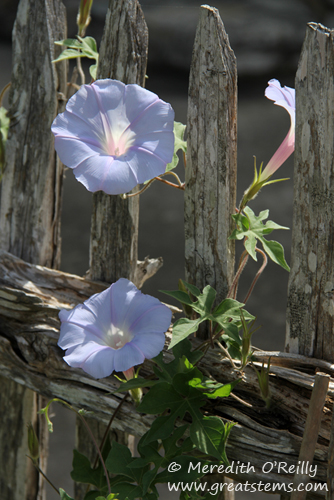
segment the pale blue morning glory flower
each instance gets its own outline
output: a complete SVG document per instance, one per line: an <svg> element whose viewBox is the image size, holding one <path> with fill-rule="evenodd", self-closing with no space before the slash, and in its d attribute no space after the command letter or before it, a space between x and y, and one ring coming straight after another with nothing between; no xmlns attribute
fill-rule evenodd
<svg viewBox="0 0 334 500"><path fill-rule="evenodd" d="M65 112L57 116L50 128L55 136L55 148L62 162L68 167L72 169L75 176L89 191L94 192L101 190L108 194L122 194L130 191L137 185L160 175L165 172L167 164L172 161L174 150L174 112L171 105L159 99L157 95L135 84L126 85L116 80L106 79L97 81L90 85L83 85L68 101Z"/></svg>
<svg viewBox="0 0 334 500"><path fill-rule="evenodd" d="M145 358L149 359L157 356L164 346L165 340L165 333L170 326L172 313L169 308L161 303L158 299L144 294L136 288L134 284L127 280L122 278L101 293L94 295L82 304L78 305L71 311L61 310L59 316L61 321L60 336L58 344L65 352L64 360L72 367L81 368L87 373L97 379L109 376L113 371L123 372L143 362Z"/></svg>

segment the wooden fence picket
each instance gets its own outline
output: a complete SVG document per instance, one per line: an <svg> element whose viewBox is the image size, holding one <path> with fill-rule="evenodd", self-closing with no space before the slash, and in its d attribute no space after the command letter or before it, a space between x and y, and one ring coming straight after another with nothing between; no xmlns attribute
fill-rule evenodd
<svg viewBox="0 0 334 500"><path fill-rule="evenodd" d="M187 134L188 149L187 154L185 204L185 243L186 281L196 285L201 290L207 285L211 285L217 292L217 296L221 301L226 295L231 283L234 270L234 241L227 240L232 231L232 217L236 204L237 133L237 77L236 60L217 9L202 5L194 46L189 81L189 88Z"/></svg>
<svg viewBox="0 0 334 500"><path fill-rule="evenodd" d="M51 61L57 57L59 48L54 45L54 41L66 38L67 29L65 8L59 0L21 0L13 32L13 65L10 94L10 130L6 148L6 162L4 175L1 183L0 238L0 249L9 251L31 263L58 268L60 261L60 226L62 167L55 153L53 139L50 129L52 121L65 105L62 95L66 94L67 66L64 62L55 67ZM44 405L40 396L8 379L1 377L0 406L0 492L2 500L41 500L45 498L44 481L26 457L29 453L27 447L27 424L31 421L36 424L38 408ZM41 447L40 467L46 471L48 431L45 424L37 425Z"/></svg>
<svg viewBox="0 0 334 500"><path fill-rule="evenodd" d="M110 196L98 191L93 197L93 209L91 231L90 254L90 278L112 283L123 276L133 281L137 263L138 249L139 196L124 200L117 196ZM120 1L112 0L109 6L101 46L97 78L111 78L119 80L126 84L135 83L144 87L146 71L148 46L148 31L141 8L137 0L124 0Z"/></svg>
<svg viewBox="0 0 334 500"><path fill-rule="evenodd" d="M138 256L139 196L132 197L125 200L118 196L111 196L102 192L98 192L93 195L93 209L91 223L90 254L90 278L111 284L124 276L134 282ZM119 80L126 84L135 83L145 87L148 46L148 32L145 20L140 5L137 0L112 0L109 5L100 50L97 78L110 78ZM92 459L97 455L93 444L87 437L87 432L80 419L77 419L76 446L79 451ZM92 418L88 418L89 424L99 442L103 439L106 426ZM112 436L119 442L128 443L128 434L120 431ZM86 488L83 484L76 484L75 493L78 498L82 498Z"/></svg>
<svg viewBox="0 0 334 500"><path fill-rule="evenodd" d="M288 289L287 327L286 348L287 352L303 354L334 362L334 308L333 304L334 290L334 120L334 30L330 30L319 24L311 23L308 25L296 76L296 135L294 185L294 199L291 270Z"/></svg>

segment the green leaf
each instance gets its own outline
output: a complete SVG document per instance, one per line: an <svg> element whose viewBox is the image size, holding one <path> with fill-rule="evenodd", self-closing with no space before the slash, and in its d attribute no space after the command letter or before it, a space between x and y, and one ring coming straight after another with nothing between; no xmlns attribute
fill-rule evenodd
<svg viewBox="0 0 334 500"><path fill-rule="evenodd" d="M97 72L97 66L99 65L95 64L89 67L89 71L91 76L94 80L96 80Z"/></svg>
<svg viewBox="0 0 334 500"><path fill-rule="evenodd" d="M117 500L117 494L113 493L111 493L106 497L102 497L100 496L96 497L96 500Z"/></svg>
<svg viewBox="0 0 334 500"><path fill-rule="evenodd" d="M113 474L119 474L127 476L131 479L134 478L130 468L128 467L134 460L128 447L124 445L120 444L115 441L113 441L111 449L105 462L106 467L108 471Z"/></svg>
<svg viewBox="0 0 334 500"><path fill-rule="evenodd" d="M62 40L53 42L55 43L55 45L63 46L75 49L80 49L82 44L80 42L78 39L66 39Z"/></svg>
<svg viewBox="0 0 334 500"><path fill-rule="evenodd" d="M179 122L174 122L174 136L175 140L174 145L174 152L172 162L166 165L166 172L167 172L173 169L178 165L179 159L177 152L181 149L185 154L187 150L187 143L184 139L184 137L186 126Z"/></svg>
<svg viewBox="0 0 334 500"><path fill-rule="evenodd" d="M193 365L197 363L203 356L204 352L198 349L199 350L191 350L192 346L191 342L187 339L184 340L173 347L173 353L176 360L181 359L183 356L186 357L189 362ZM176 371L175 374L177 373Z"/></svg>
<svg viewBox="0 0 334 500"><path fill-rule="evenodd" d="M208 386L208 390L209 389L213 390L213 392L204 392L204 393L208 398L215 399L219 397L221 398L229 396L234 388L240 381L242 379L239 379L235 381L230 383L225 384L221 384L217 383L211 385L213 386Z"/></svg>
<svg viewBox="0 0 334 500"><path fill-rule="evenodd" d="M65 49L65 50L61 52L61 53L57 58L52 61L54 63L59 62L63 60L74 59L78 57L85 57L85 55L77 50L73 49Z"/></svg>
<svg viewBox="0 0 334 500"><path fill-rule="evenodd" d="M233 299L227 298L222 301L214 310L212 314L214 318L224 317L229 317L236 316L240 317L240 310L244 305L244 304L238 301Z"/></svg>
<svg viewBox="0 0 334 500"><path fill-rule="evenodd" d="M7 111L4 107L0 107L0 132L2 136L3 141L5 142L7 139L10 122L10 120L8 116L7 115Z"/></svg>
<svg viewBox="0 0 334 500"><path fill-rule="evenodd" d="M59 57L51 62L58 62L64 60L71 59L79 57L85 57L96 60L96 64L90 67L90 72L91 76L95 79L96 75L96 69L98 61L99 56L95 39L91 37L82 38L78 35L76 39L67 39L55 42L56 46L57 45L68 47L58 56ZM95 73L95 77L93 76Z"/></svg>
<svg viewBox="0 0 334 500"><path fill-rule="evenodd" d="M75 500L70 496L61 488L60 487L59 492L61 500Z"/></svg>
<svg viewBox="0 0 334 500"><path fill-rule="evenodd" d="M145 435L145 440L143 440L143 445L148 445L149 443L158 439L164 439L170 436L173 431L176 418L176 415L167 415L165 416L160 416L155 419L151 426L149 431Z"/></svg>
<svg viewBox="0 0 334 500"><path fill-rule="evenodd" d="M191 334L197 331L199 324L207 318L203 317L195 320L191 320L187 318L181 318L174 323L173 328L172 336L172 340L169 346L169 350L170 349L177 344L188 337Z"/></svg>
<svg viewBox="0 0 334 500"><path fill-rule="evenodd" d="M216 291L209 285L208 285L203 289L203 293L198 296L198 303L202 310L203 309L206 313L210 313L215 299L216 297Z"/></svg>
<svg viewBox="0 0 334 500"><path fill-rule="evenodd" d="M88 492L87 492L84 497L84 500L96 500L100 497L105 498L105 496L103 496L104 493L100 491L96 490L92 490ZM105 493L106 495L106 492Z"/></svg>
<svg viewBox="0 0 334 500"><path fill-rule="evenodd" d="M285 230L290 229L284 226L281 226L272 221L267 221L266 225L262 222L269 216L269 210L264 210L256 217L254 213L247 205L244 209L245 216L238 214L232 216L238 227L231 233L230 239L236 239L240 240L245 238L245 248L250 256L255 260L257 260L256 247L257 239L261 242L264 250L271 260L283 267L285 269L289 271L289 267L285 261L283 248L277 241L269 241L264 238L264 235L270 234L275 229L283 229Z"/></svg>
<svg viewBox="0 0 334 500"><path fill-rule="evenodd" d="M198 391L194 390L194 386L195 387L200 384L203 378L202 374L196 367L192 367L192 368L184 373L179 373L174 376L173 381L173 386L176 391L180 394L186 397L190 400L193 398L198 399L199 395Z"/></svg>
<svg viewBox="0 0 334 500"><path fill-rule="evenodd" d="M178 290L174 291L160 290L159 291L175 299L184 304L190 305L191 306L193 305L193 301L192 301L187 293L183 291Z"/></svg>
<svg viewBox="0 0 334 500"><path fill-rule="evenodd" d="M177 391L173 388L171 384L166 382L160 382L151 388L145 396L140 404L137 408L138 411L149 414L159 414L163 412L168 408L172 410L172 412L178 409L182 405L184 400Z"/></svg>
<svg viewBox="0 0 334 500"><path fill-rule="evenodd" d="M272 260L276 263L282 266L282 267L288 271L290 271L290 267L288 265L285 260L284 253L284 249L282 245L274 240L268 241L263 238L260 239L260 240L262 244L265 251L271 259Z"/></svg>
<svg viewBox="0 0 334 500"><path fill-rule="evenodd" d="M211 379L207 378L198 382L198 379L193 378L188 384L197 389L202 391L203 395L204 395L212 399L216 399L218 397L228 397L234 388L240 380L239 379L231 383L223 384Z"/></svg>
<svg viewBox="0 0 334 500"><path fill-rule="evenodd" d="M224 422L219 418L214 416L205 417L201 416L203 418L193 419L190 429L190 435L193 442L199 450L218 459L223 461L227 466L229 463L226 456L225 449L228 433L227 435Z"/></svg>
<svg viewBox="0 0 334 500"><path fill-rule="evenodd" d="M229 340L233 340L238 346L241 346L242 344L242 340L239 334L239 329L236 325L231 322L224 330L224 336L228 338Z"/></svg>
<svg viewBox="0 0 334 500"><path fill-rule="evenodd" d="M93 37L87 36L83 38L82 39L79 35L78 37L79 43L80 41L82 45L82 49L92 54L93 58L95 58L98 53L97 48L96 40Z"/></svg>
<svg viewBox="0 0 334 500"><path fill-rule="evenodd" d="M198 297L201 293L199 289L195 286L182 280L182 281L185 286L193 296Z"/></svg>
<svg viewBox="0 0 334 500"><path fill-rule="evenodd" d="M98 467L97 469L92 469L90 462L87 457L78 452L75 448L73 451L73 461L72 463L73 469L71 472L71 477L74 481L84 483L91 484L95 486L100 489L106 485L106 479L102 467Z"/></svg>
<svg viewBox="0 0 334 500"><path fill-rule="evenodd" d="M176 456L180 456L183 452L188 452L192 450L194 446L189 438L183 440L179 446L178 441L182 438L189 426L187 424L179 427L175 428L173 432L171 432L169 436L162 440L164 451L164 460L169 462L173 458Z"/></svg>
<svg viewBox="0 0 334 500"><path fill-rule="evenodd" d="M126 482L120 482L110 488L115 492L113 493L117 493L117 497L116 498L120 500L135 500L142 497L143 496L141 487L137 485Z"/></svg>
<svg viewBox="0 0 334 500"><path fill-rule="evenodd" d="M130 390L133 389L145 387L150 387L156 384L158 382L155 380L149 380L142 378L138 377L122 383L120 387L113 393L116 393L125 392Z"/></svg>

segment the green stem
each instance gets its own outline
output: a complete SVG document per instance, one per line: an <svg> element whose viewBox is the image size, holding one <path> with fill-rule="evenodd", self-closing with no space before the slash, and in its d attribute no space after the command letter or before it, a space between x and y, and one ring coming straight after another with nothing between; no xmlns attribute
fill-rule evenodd
<svg viewBox="0 0 334 500"><path fill-rule="evenodd" d="M177 189L185 190L185 184L181 182L180 178L178 176L175 172L169 171L164 173L157 177L155 177L148 182L142 189L134 193L128 194L123 194L121 198L125 199L136 196L141 194L156 180L157 180L171 186L176 188ZM178 185L175 184L160 178L166 175L173 175L176 179L178 183Z"/></svg>
<svg viewBox="0 0 334 500"><path fill-rule="evenodd" d="M85 83L85 75L83 71L81 61L81 57L77 57L77 67L80 77L81 81L81 85L84 85Z"/></svg>
<svg viewBox="0 0 334 500"><path fill-rule="evenodd" d="M231 286L229 291L227 295L227 298L231 298L235 299L236 298L238 283L239 280L242 272L248 260L249 256L246 250L244 250L240 258L238 269L234 278Z"/></svg>
<svg viewBox="0 0 334 500"><path fill-rule="evenodd" d="M111 492L111 488L107 469L106 468L105 463L103 459L102 454L90 428L83 416L78 412L77 413L79 417L82 421L86 428L91 438L96 449L104 471L108 487L108 494L112 493Z"/></svg>
<svg viewBox="0 0 334 500"><path fill-rule="evenodd" d="M6 92L10 87L11 86L11 82L9 82L2 90L0 94L0 108L2 105L2 101L4 96Z"/></svg>
<svg viewBox="0 0 334 500"><path fill-rule="evenodd" d="M227 357L231 363L234 369L239 370L239 368L235 365L233 360L228 351L217 339L216 342L219 347L224 353Z"/></svg>
<svg viewBox="0 0 334 500"><path fill-rule="evenodd" d="M52 402L59 402L63 404L69 408L71 410L77 414L83 423L87 430L91 438L96 449L102 465L105 475L108 487L108 492L110 495L111 491L110 483L108 473L101 452L92 432L84 417L83 417L79 411L78 411L71 405L65 401L58 398L55 398L49 402L46 408L48 408Z"/></svg>
<svg viewBox="0 0 334 500"><path fill-rule="evenodd" d="M255 248L256 251L261 254L263 258L263 262L260 268L256 274L250 287L246 296L244 300L244 305L247 302L252 292L257 281L264 270L267 264L268 260L266 255L261 249Z"/></svg>
<svg viewBox="0 0 334 500"><path fill-rule="evenodd" d="M103 448L109 432L112 424L117 414L126 400L129 394L129 392L128 391L118 405L113 414L111 417L103 437L99 448L102 453ZM95 469L97 465L99 457L99 455L97 454L93 467Z"/></svg>
<svg viewBox="0 0 334 500"><path fill-rule="evenodd" d="M55 486L48 478L45 474L40 468L34 460L33 458L28 455L26 455L32 462L37 471L40 473L49 484L57 493L59 496L59 491Z"/></svg>
<svg viewBox="0 0 334 500"><path fill-rule="evenodd" d="M168 185L172 187L175 187L177 189L185 190L185 186L184 184L180 184L178 185L171 182L165 180L160 177L156 177L155 179L160 181L161 182L166 183L164 184ZM161 174L164 175L166 174Z"/></svg>

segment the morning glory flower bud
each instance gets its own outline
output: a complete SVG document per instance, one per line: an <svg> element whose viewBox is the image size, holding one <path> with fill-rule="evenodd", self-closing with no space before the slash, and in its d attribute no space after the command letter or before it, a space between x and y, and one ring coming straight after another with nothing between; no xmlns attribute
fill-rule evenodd
<svg viewBox="0 0 334 500"><path fill-rule="evenodd" d="M170 309L155 298L144 294L140 291L128 280L122 278L101 293L94 295L82 304L78 305L71 311L61 310L59 316L61 323L60 334L58 345L66 352L63 359L72 367L81 368L88 374L97 379L109 376L113 371L120 372L126 372L136 365L143 363L145 358L150 359L158 355L164 347L165 339L165 333L170 326L172 313Z"/></svg>
<svg viewBox="0 0 334 500"><path fill-rule="evenodd" d="M38 461L39 455L39 442L37 436L33 427L32 423L28 423L28 447L30 455L30 457L33 461L34 463Z"/></svg>
<svg viewBox="0 0 334 500"><path fill-rule="evenodd" d="M91 18L90 17L90 13L93 1L94 0L81 0L80 3L77 19L78 32L80 36L84 36L85 31L90 22Z"/></svg>
<svg viewBox="0 0 334 500"><path fill-rule="evenodd" d="M268 82L268 86L265 91L265 95L268 99L273 100L275 104L285 108L290 115L290 120L291 120L289 132L282 143L263 170L261 165L259 172L257 172L256 166L256 162L254 162L254 178L252 183L245 192L239 208L240 211L246 206L248 202L254 198L263 186L286 179L270 180L270 179L273 174L286 160L294 151L295 143L295 89L286 86L282 88L279 81L275 79L273 79Z"/></svg>
<svg viewBox="0 0 334 500"><path fill-rule="evenodd" d="M162 100L155 94L135 84L126 85L116 80L105 79L97 81L90 85L83 85L68 101L65 112L58 115L50 128L55 136L55 148L61 161L68 167L72 169L76 179L92 192L101 190L108 194L116 195L129 192L137 185L163 174L166 169L166 165L172 161L174 150L174 112L171 106Z"/></svg>
<svg viewBox="0 0 334 500"><path fill-rule="evenodd" d="M262 182L270 177L286 160L294 151L295 141L295 89L285 86L282 88L278 80L273 79L268 82L268 86L265 91L265 95L268 99L273 100L275 104L284 108L287 110L290 116L290 128L288 133L284 140L262 172L258 182Z"/></svg>

